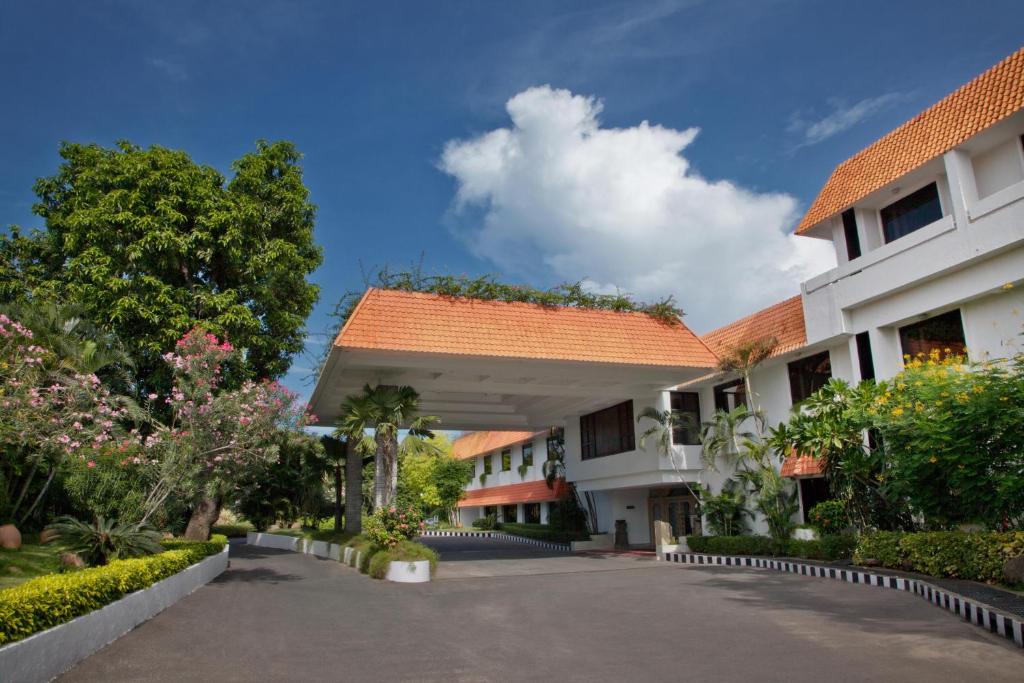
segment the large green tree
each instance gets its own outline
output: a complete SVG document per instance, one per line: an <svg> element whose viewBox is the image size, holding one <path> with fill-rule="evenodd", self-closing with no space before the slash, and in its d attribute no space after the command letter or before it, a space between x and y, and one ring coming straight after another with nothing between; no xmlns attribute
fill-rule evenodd
<svg viewBox="0 0 1024 683"><path fill-rule="evenodd" d="M318 288L305 279L323 260L313 238L315 207L309 202L299 163L301 156L290 142L259 142L256 149L234 162L230 181L212 167L197 164L185 152L154 146L146 149L121 141L116 148L68 143L60 145L61 164L55 175L37 180L35 213L45 220L45 229L26 232L16 226L0 239L0 303L33 300L74 301L88 319L119 335L134 363L140 392L167 390L170 378L158 358L197 323L246 351L228 380L280 376L288 369L291 357L303 347L305 320L318 297Z"/></svg>

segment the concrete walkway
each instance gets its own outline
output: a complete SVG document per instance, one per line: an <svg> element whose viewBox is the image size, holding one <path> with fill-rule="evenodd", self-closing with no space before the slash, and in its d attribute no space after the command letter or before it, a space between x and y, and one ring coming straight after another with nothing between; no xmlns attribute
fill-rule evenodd
<svg viewBox="0 0 1024 683"><path fill-rule="evenodd" d="M61 681L363 681L519 681L560 679L573 681L671 680L900 681L1020 681L1024 655L1001 639L962 622L908 594L770 572L725 568L691 568L631 558L569 557L527 558L539 568L532 574L447 579L419 585L400 585L371 580L335 562L274 550L233 545L232 567L224 575L79 665ZM543 572L547 559L563 570Z"/></svg>

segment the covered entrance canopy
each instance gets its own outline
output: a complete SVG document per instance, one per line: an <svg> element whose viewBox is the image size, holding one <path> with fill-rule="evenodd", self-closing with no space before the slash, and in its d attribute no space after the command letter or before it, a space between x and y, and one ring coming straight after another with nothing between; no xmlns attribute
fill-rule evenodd
<svg viewBox="0 0 1024 683"><path fill-rule="evenodd" d="M311 398L311 409L325 426L336 422L341 401L367 384L410 385L422 395L422 413L440 416L441 430L539 430L628 397L650 394L702 375L717 365L717 357L682 323L669 324L645 314L488 301L393 290L369 289L355 308L334 343Z"/></svg>

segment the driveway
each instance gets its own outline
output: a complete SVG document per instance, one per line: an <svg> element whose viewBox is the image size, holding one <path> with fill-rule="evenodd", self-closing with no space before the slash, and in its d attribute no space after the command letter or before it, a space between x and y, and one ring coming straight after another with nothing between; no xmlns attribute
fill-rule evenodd
<svg viewBox="0 0 1024 683"><path fill-rule="evenodd" d="M403 585L374 581L334 561L242 545L232 547L232 566L225 574L80 664L61 681L365 681L524 681L560 679L571 681L673 680L886 681L1020 681L1024 655L1001 639L965 623L909 594L779 573L723 567L690 567L623 557L529 557L527 561L576 566L577 570L445 579L425 584ZM487 561L478 555L476 559L450 559L451 565Z"/></svg>
<svg viewBox="0 0 1024 683"><path fill-rule="evenodd" d="M442 561L439 565L436 579L440 580L563 573L632 569L654 563L654 556L636 556L616 554L573 554L562 551L546 549L539 546L500 539L476 537L425 537L421 540L440 554Z"/></svg>

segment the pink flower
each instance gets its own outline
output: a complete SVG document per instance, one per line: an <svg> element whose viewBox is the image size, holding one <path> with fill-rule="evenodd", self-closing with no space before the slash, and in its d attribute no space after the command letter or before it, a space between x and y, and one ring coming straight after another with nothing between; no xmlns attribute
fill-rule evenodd
<svg viewBox="0 0 1024 683"><path fill-rule="evenodd" d="M96 466L96 462L92 460L90 460L89 462L88 460L87 467L89 468L93 468Z"/></svg>

